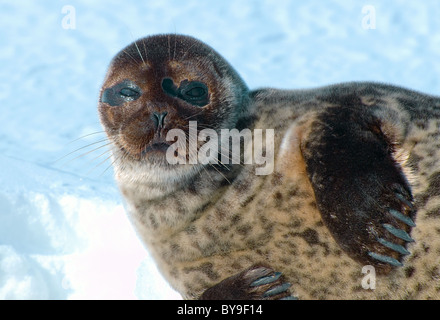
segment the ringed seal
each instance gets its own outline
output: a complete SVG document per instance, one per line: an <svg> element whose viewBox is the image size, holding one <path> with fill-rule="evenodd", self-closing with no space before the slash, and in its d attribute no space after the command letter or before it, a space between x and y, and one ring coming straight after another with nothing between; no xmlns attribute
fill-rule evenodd
<svg viewBox="0 0 440 320"><path fill-rule="evenodd" d="M184 298L193 299L440 299L440 99L396 86L369 82L340 84L308 90L249 89L231 65L209 46L191 37L179 35L156 35L137 40L119 52L112 61L102 87L98 107L101 122L111 143L116 181L126 202L128 214L138 234L154 257L163 275ZM259 163L244 164L231 162L170 164L167 153L174 142L166 138L174 128L188 133L191 120L197 122L197 134L206 129L218 134L222 143L222 129L250 130L255 138L257 130L274 130L273 141L263 140L263 150L274 149L273 172L265 175L254 174ZM185 145L193 145L199 153L206 141L185 134L183 158L188 161L192 153ZM377 276L374 288L364 286L364 266L370 266ZM240 138L240 160L253 151L252 141ZM232 148L219 148L215 158L232 159Z"/></svg>

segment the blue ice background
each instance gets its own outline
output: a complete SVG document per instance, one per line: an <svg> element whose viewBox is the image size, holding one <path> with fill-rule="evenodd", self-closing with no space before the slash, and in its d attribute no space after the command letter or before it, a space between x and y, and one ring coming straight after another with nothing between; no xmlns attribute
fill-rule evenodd
<svg viewBox="0 0 440 320"><path fill-rule="evenodd" d="M84 156L76 157L101 145L100 143L69 153L104 138L100 133L75 140L80 137L101 131L96 110L99 89L109 62L113 55L135 39L155 33L180 33L195 36L215 48L236 68L250 87L309 88L338 82L371 80L395 84L432 94L440 93L440 4L437 0L411 1L318 1L248 0L220 1L216 0L162 1L64 1L0 0L0 299L147 299L180 298L165 283L126 219L107 161L102 148ZM76 28L72 30L62 28L63 5L74 6L76 14ZM365 14L361 9L372 4L376 14L376 29L365 29L362 24Z"/></svg>

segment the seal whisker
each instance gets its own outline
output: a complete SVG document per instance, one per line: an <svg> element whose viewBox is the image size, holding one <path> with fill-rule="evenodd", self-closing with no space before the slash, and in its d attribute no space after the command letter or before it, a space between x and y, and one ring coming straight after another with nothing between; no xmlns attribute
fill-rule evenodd
<svg viewBox="0 0 440 320"><path fill-rule="evenodd" d="M232 160L232 158L227 154L222 152L225 151L221 145L220 146L220 150L217 150L217 152L219 155L223 155L223 157L229 159L227 160ZM229 170L231 169L219 159L216 160L224 167ZM185 135L186 139L188 145L189 143L191 138L188 133L185 132ZM198 140L194 141L195 140L191 140L192 143L196 142L197 144ZM241 162L240 165L242 165ZM191 149L190 151L192 151Z"/></svg>
<svg viewBox="0 0 440 320"><path fill-rule="evenodd" d="M134 65L138 65L139 63L139 61L134 58L127 50L123 50L123 52L127 55L133 60L134 64Z"/></svg>
<svg viewBox="0 0 440 320"><path fill-rule="evenodd" d="M174 41L174 48L173 59L174 61L176 57L177 45L177 33L175 30Z"/></svg>
<svg viewBox="0 0 440 320"><path fill-rule="evenodd" d="M222 175L225 180L228 181L229 185L230 184L232 183L226 177L226 176L217 169L213 163L208 162L208 165L214 169L221 175ZM229 171L231 170L227 165L222 162L217 158L218 163ZM195 154L193 153L197 151L189 150L189 157L193 156L197 158L198 160L198 154ZM185 133L186 138L188 145L190 142L194 142L193 140L189 140L194 137L192 137ZM227 159L231 159L227 156L226 155L224 156L229 158ZM206 170L205 166L201 166L205 169ZM197 139L196 144L198 141ZM221 154L220 152L217 153Z"/></svg>
<svg viewBox="0 0 440 320"><path fill-rule="evenodd" d="M111 154L107 157L101 162L96 165L85 174L88 175L95 169L101 165L110 158L112 157L111 152L110 150L106 150L106 151L100 154L94 158L87 162L90 164L91 164L98 159L105 155L110 153ZM96 151L95 149L94 151Z"/></svg>
<svg viewBox="0 0 440 320"><path fill-rule="evenodd" d="M95 152L100 149L109 146L107 145L111 145L111 143L109 143L102 146L98 147L94 149L79 155L71 159L70 159L62 164L62 166L64 166L80 158L84 157L89 154L93 152ZM109 152L111 150L106 150L106 151L93 159L88 161L91 163L103 155Z"/></svg>
<svg viewBox="0 0 440 320"><path fill-rule="evenodd" d="M110 159L113 155L112 154L99 163L94 167L90 170L89 170L87 174L89 174L93 172L95 170L100 166ZM112 167L113 165L117 160L116 158L115 158L100 175L101 176L105 174L108 170L108 169Z"/></svg>
<svg viewBox="0 0 440 320"><path fill-rule="evenodd" d="M90 133L79 137L67 143L67 145L71 144L79 140L84 139L90 136L98 134L105 134L105 131L98 131L96 132Z"/></svg>
<svg viewBox="0 0 440 320"><path fill-rule="evenodd" d="M212 184L213 185L214 185L214 181L210 173L206 168L206 166L201 166L201 167L204 171L210 180ZM199 175L202 176L202 170L199 170Z"/></svg>
<svg viewBox="0 0 440 320"><path fill-rule="evenodd" d="M215 165L209 163L210 167L216 170L218 174L219 173L230 185L231 183L231 181L218 169L217 169Z"/></svg>
<svg viewBox="0 0 440 320"><path fill-rule="evenodd" d="M181 56L180 61L183 61L189 53L190 51L197 43L193 43L186 51L182 57Z"/></svg>
<svg viewBox="0 0 440 320"><path fill-rule="evenodd" d="M124 168L124 161L129 158L130 155L129 154L127 151L123 150L123 152L115 154L114 152L110 151L110 156L105 159L95 167L95 168L101 165L113 157L113 160L100 175L101 177L106 172L118 162L119 162L119 164L120 168Z"/></svg>
<svg viewBox="0 0 440 320"><path fill-rule="evenodd" d="M183 119L184 120L189 120L189 119L199 115L203 113L204 111L205 110L201 110L201 111L192 115L188 117Z"/></svg>
<svg viewBox="0 0 440 320"><path fill-rule="evenodd" d="M168 34L168 58L171 62L171 47L170 40L171 36L172 35Z"/></svg>
<svg viewBox="0 0 440 320"><path fill-rule="evenodd" d="M66 154L58 159L54 161L54 164L79 151L87 148L94 145L108 141L108 139L106 138L89 144L76 149ZM112 143L110 142L107 143L97 148L98 149L107 145L109 145ZM86 153L84 153L83 155L79 155L82 156L88 154L90 151ZM77 158L79 157L77 157L73 159L69 161L69 162ZM97 149L93 149L95 150L91 150L94 151Z"/></svg>
<svg viewBox="0 0 440 320"><path fill-rule="evenodd" d="M69 161L72 161L79 158L83 157L91 153L95 152L100 149L104 148L110 145L113 145L111 144L113 143L109 142L105 144L88 151L79 155ZM110 150L105 151L107 152Z"/></svg>
<svg viewBox="0 0 440 320"><path fill-rule="evenodd" d="M112 151L110 150L106 150L106 151L93 158L90 162L93 162L101 157L106 154ZM96 149L92 151L97 151L97 149ZM106 144L105 146L101 146L103 147L107 146ZM101 148L100 146L98 149Z"/></svg>
<svg viewBox="0 0 440 320"><path fill-rule="evenodd" d="M225 158L230 161L234 160L229 153L232 151L229 149L225 149L220 143L219 146L220 147L217 151L219 155L223 156L223 158ZM232 164L236 164L244 168L245 166L240 156L239 163L234 163ZM223 166L229 170L231 170L230 168L219 159L216 160ZM185 132L185 135L187 139L187 143L189 143L189 137L188 133ZM188 128L189 128L189 126L185 127Z"/></svg>
<svg viewBox="0 0 440 320"><path fill-rule="evenodd" d="M142 61L145 66L146 64L146 63L141 53L136 41L134 43L137 50Z"/></svg>
<svg viewBox="0 0 440 320"><path fill-rule="evenodd" d="M142 39L142 41L144 49L145 57L148 62L148 54L146 46L145 39Z"/></svg>
<svg viewBox="0 0 440 320"><path fill-rule="evenodd" d="M214 130L216 129L212 126L211 126L200 124L197 125L198 128L207 129L214 129Z"/></svg>

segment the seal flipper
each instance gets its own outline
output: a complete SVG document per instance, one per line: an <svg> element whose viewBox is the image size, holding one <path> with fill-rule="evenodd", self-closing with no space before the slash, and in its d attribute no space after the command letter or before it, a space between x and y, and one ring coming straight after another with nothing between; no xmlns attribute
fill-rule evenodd
<svg viewBox="0 0 440 320"><path fill-rule="evenodd" d="M306 169L314 191L317 205L324 222L340 246L354 259L361 263L375 266L379 272L386 273L397 267L402 266L402 259L409 253L405 246L414 240L409 236L411 228L415 226L413 200L409 184L399 164L393 157L395 146L391 140L382 132L380 120L373 116L372 111L374 107L366 107L342 102L340 107L331 107L323 111L312 124L311 130L301 143L301 148L306 164ZM355 98L349 102L356 102Z"/></svg>
<svg viewBox="0 0 440 320"><path fill-rule="evenodd" d="M275 272L271 269L262 265L255 265L245 270L222 281L205 291L200 298L200 300L291 300L296 298L290 295L289 289L292 285L284 281L284 276L279 272Z"/></svg>

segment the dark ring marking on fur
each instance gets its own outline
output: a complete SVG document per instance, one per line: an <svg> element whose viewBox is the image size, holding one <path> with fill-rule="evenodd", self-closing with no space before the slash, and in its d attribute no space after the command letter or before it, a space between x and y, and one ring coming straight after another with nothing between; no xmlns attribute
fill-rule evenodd
<svg viewBox="0 0 440 320"><path fill-rule="evenodd" d="M402 246L388 241L382 238L380 238L379 237L378 242L387 247L401 254L406 255L410 254L411 253Z"/></svg>
<svg viewBox="0 0 440 320"><path fill-rule="evenodd" d="M398 211L393 209L388 209L389 213L395 217L397 219L411 227L415 227L416 225L412 219Z"/></svg>
<svg viewBox="0 0 440 320"><path fill-rule="evenodd" d="M397 267L402 267L403 265L402 263L395 259L391 257L382 255L372 252L368 252L368 255L374 259L391 265Z"/></svg>
<svg viewBox="0 0 440 320"><path fill-rule="evenodd" d="M253 287L268 284L274 282L279 279L282 273L280 272L275 272L273 275L260 278L251 283L250 286Z"/></svg>
<svg viewBox="0 0 440 320"><path fill-rule="evenodd" d="M383 224L383 227L389 232L395 236L405 241L410 242L414 242L414 241L404 230L398 229L393 226L389 224Z"/></svg>
<svg viewBox="0 0 440 320"><path fill-rule="evenodd" d="M273 296L284 292L288 290L291 286L291 284L289 283L286 283L282 284L266 291L263 295L264 298L267 297Z"/></svg>

